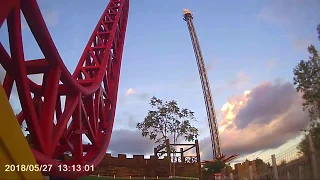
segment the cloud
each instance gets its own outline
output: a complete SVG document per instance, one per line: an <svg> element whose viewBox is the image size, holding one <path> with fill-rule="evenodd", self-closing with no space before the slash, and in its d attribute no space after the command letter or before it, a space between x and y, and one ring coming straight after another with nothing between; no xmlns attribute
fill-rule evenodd
<svg viewBox="0 0 320 180"><path fill-rule="evenodd" d="M118 104L120 105L137 104L139 102L144 102L150 99L153 96L148 93L143 92L139 93L141 89L140 88L138 92L136 89L130 88L126 90L120 89L118 94L119 94L118 100ZM123 92L124 91L126 92Z"/></svg>
<svg viewBox="0 0 320 180"><path fill-rule="evenodd" d="M234 87L239 89L243 88L248 84L251 79L251 76L250 76L246 74L242 71L240 71L236 76L236 77L228 81L226 85L228 87Z"/></svg>
<svg viewBox="0 0 320 180"><path fill-rule="evenodd" d="M221 83L220 85L214 86L212 93L213 93L213 96L217 96L222 92L228 89L234 89L243 90L249 83L252 78L252 76L248 74L245 74L244 71L239 71L236 75L236 76L226 81Z"/></svg>
<svg viewBox="0 0 320 180"><path fill-rule="evenodd" d="M296 6L303 1L297 0L286 1L284 0L272 0L259 12L258 17L258 19L270 22L274 22L278 23L282 22L283 23L288 23L289 21L288 17L289 18L295 10Z"/></svg>
<svg viewBox="0 0 320 180"><path fill-rule="evenodd" d="M304 26L306 21L310 21L310 16L319 17L319 13L318 8L320 5L320 1L316 0L310 0L306 1L302 0L269 0L271 1L267 1L267 3L261 10L258 14L258 19L272 24L276 24L281 27L288 26Z"/></svg>
<svg viewBox="0 0 320 180"><path fill-rule="evenodd" d="M273 28L281 28L289 38L293 40L293 44L292 45L295 50L306 49L311 43L314 38L314 32L301 32L301 27L305 27L305 29L314 29L318 24L317 19L319 22L320 13L319 9L320 5L320 1L318 0L271 0L266 3L258 14L258 19L263 22L267 23L274 26Z"/></svg>
<svg viewBox="0 0 320 180"><path fill-rule="evenodd" d="M206 65L206 70L207 72L211 71L214 67L213 63L209 63L207 64Z"/></svg>
<svg viewBox="0 0 320 180"><path fill-rule="evenodd" d="M267 64L267 68L268 70L272 70L274 68L275 64L275 60L269 60Z"/></svg>
<svg viewBox="0 0 320 180"><path fill-rule="evenodd" d="M21 29L22 29L28 28L29 30L29 27L23 14L22 12L21 14Z"/></svg>
<svg viewBox="0 0 320 180"><path fill-rule="evenodd" d="M131 129L136 127L137 122L138 124L138 119L136 115L131 112L124 112L121 114L120 115L119 119L123 119L122 120L119 120L120 121L116 124L120 126L118 127L124 127L124 126ZM118 122L118 118L117 120Z"/></svg>
<svg viewBox="0 0 320 180"><path fill-rule="evenodd" d="M141 154L141 155L145 154L149 154L153 152L153 148L155 148L156 144L152 141L147 139L146 137L142 137L141 132L137 130L131 130L122 129L118 130L113 131L110 143L108 150L109 151L116 154L122 153L137 154Z"/></svg>
<svg viewBox="0 0 320 180"><path fill-rule="evenodd" d="M47 26L49 27L53 27L57 25L58 24L59 16L59 11L54 9L45 9L42 14Z"/></svg>
<svg viewBox="0 0 320 180"><path fill-rule="evenodd" d="M128 96L132 94L136 93L134 89L130 88L126 91L126 94L124 95Z"/></svg>
<svg viewBox="0 0 320 180"><path fill-rule="evenodd" d="M28 26L26 23L22 22L21 23L21 29L27 28Z"/></svg>
<svg viewBox="0 0 320 180"><path fill-rule="evenodd" d="M144 100L145 100L149 99L150 95L147 93L141 93L143 94L139 94L139 99L143 101Z"/></svg>
<svg viewBox="0 0 320 180"><path fill-rule="evenodd" d="M209 72L213 70L213 69L217 67L217 65L221 62L218 60L213 60L215 61L210 61L205 64L206 65L206 69L208 73Z"/></svg>
<svg viewBox="0 0 320 180"><path fill-rule="evenodd" d="M261 150L265 150L275 148L285 143L292 138L297 137L300 133L300 129L305 127L309 122L307 113L302 111L302 100L300 95L295 90L294 86L288 82L274 81L276 82L266 82L262 83L251 90L246 92L244 95L232 97L223 106L221 110L223 113L223 120L221 121L219 130L223 153L229 155L236 153L241 155L250 154ZM204 157L202 158L210 158L212 149L211 148L210 138L208 137L200 141L200 147Z"/></svg>
<svg viewBox="0 0 320 180"><path fill-rule="evenodd" d="M277 116L286 113L293 103L299 97L296 91L291 83L279 84L275 84L268 83L262 84L260 86L253 89L251 94L248 95L248 100L245 108L240 109L234 122L238 128L246 128L248 124L253 123L263 124L270 123L270 121L277 118Z"/></svg>
<svg viewBox="0 0 320 180"><path fill-rule="evenodd" d="M306 50L309 45L312 44L312 41L308 39L297 39L299 40L295 40L293 46L294 49L299 50Z"/></svg>
<svg viewBox="0 0 320 180"><path fill-rule="evenodd" d="M45 22L48 27L53 27L57 25L59 21L60 14L58 10L54 9L46 9L42 10L41 5L40 7L42 16L43 16ZM29 27L23 14L21 12L21 28L23 29L28 28L29 30Z"/></svg>

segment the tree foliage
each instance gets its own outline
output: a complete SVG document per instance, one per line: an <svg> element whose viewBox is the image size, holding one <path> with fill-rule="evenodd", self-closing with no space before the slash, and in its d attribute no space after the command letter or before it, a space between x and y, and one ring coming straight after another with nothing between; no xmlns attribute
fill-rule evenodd
<svg viewBox="0 0 320 180"><path fill-rule="evenodd" d="M302 93L302 97L304 100L303 107L304 105L304 110L308 110L312 123L313 121L312 125L314 125L315 121L319 120L320 116L320 58L318 52L313 44L308 47L308 51L310 55L308 60L301 60L299 64L294 68L294 77L293 79L296 86L297 91ZM319 41L320 39L320 23L317 28L317 30L319 37Z"/></svg>
<svg viewBox="0 0 320 180"><path fill-rule="evenodd" d="M175 144L177 142L178 138L183 137L187 141L192 141L198 137L198 129L191 124L192 121L196 121L196 119L193 112L185 108L179 109L177 102L173 100L164 102L160 99L154 97L151 98L149 105L154 109L149 111L143 122L137 124L137 128L142 131L142 137L149 137L149 139L153 140L161 145L163 145L166 139L172 139Z"/></svg>
<svg viewBox="0 0 320 180"><path fill-rule="evenodd" d="M318 38L320 41L320 23L317 27Z"/></svg>
<svg viewBox="0 0 320 180"><path fill-rule="evenodd" d="M287 164L287 161L284 159L282 159L280 163L280 166L283 166Z"/></svg>
<svg viewBox="0 0 320 180"><path fill-rule="evenodd" d="M255 160L256 168L258 173L260 174L264 173L267 168L270 167L270 164L266 163L261 159L257 157Z"/></svg>
<svg viewBox="0 0 320 180"><path fill-rule="evenodd" d="M308 110L311 120L311 125L308 131L310 133L314 146L316 150L320 150L320 121L319 123L320 115L320 56L314 45L311 45L307 48L310 55L308 61L301 60L299 64L294 68L294 83L296 86L297 91L302 93L302 97L304 100L303 107L304 105L304 110ZM310 153L310 147L307 135L306 135L298 145L299 153L309 157ZM318 38L320 41L320 23L317 27Z"/></svg>
<svg viewBox="0 0 320 180"><path fill-rule="evenodd" d="M202 174L204 178L204 179L208 179L213 176L217 173L221 173L222 169L226 167L229 169L231 168L232 169L230 166L219 160L215 160L217 161L210 162L206 162L202 168Z"/></svg>
<svg viewBox="0 0 320 180"><path fill-rule="evenodd" d="M310 136L311 134L311 139L312 139L315 150L318 151L320 150L320 123L317 123L316 125L309 130ZM298 147L299 153L306 156L310 156L310 147L307 135L306 134L300 143L299 143Z"/></svg>

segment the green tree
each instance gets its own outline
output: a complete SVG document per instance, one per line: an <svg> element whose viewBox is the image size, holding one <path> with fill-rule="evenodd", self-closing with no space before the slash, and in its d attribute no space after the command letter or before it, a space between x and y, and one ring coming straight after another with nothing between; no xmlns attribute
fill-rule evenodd
<svg viewBox="0 0 320 180"><path fill-rule="evenodd" d="M269 166L270 168L270 165L266 163L261 159L257 157L255 161L256 166L258 174L262 174L265 173L268 168Z"/></svg>
<svg viewBox="0 0 320 180"><path fill-rule="evenodd" d="M195 140L199 136L197 128L191 125L191 121L196 121L196 119L193 112L185 108L180 109L176 101L172 100L173 101L167 101L163 102L162 100L157 98L153 96L150 101L150 106L155 110L149 110L148 114L145 118L143 122L137 124L137 128L142 131L142 137L148 137L152 140L159 144L158 147L164 146L166 139L172 139L175 145L180 137L184 137L185 140L189 142ZM174 147L170 147L171 151L173 154L173 159L175 159L176 151ZM175 175L175 168L173 163L173 175Z"/></svg>
<svg viewBox="0 0 320 180"><path fill-rule="evenodd" d="M228 165L223 162L222 161L218 159L219 160L206 162L202 168L202 171L203 179L209 179L215 175L217 173L221 173L222 169L228 166Z"/></svg>
<svg viewBox="0 0 320 180"><path fill-rule="evenodd" d="M157 98L153 96L150 101L150 106L155 110L150 110L142 123L137 123L137 128L142 131L142 137L149 137L149 139L154 140L158 145L158 147L163 147L165 144L165 140L168 139L175 144L180 137L184 137L185 140L189 142L195 140L199 136L198 129L191 125L191 121L196 121L196 119L193 112L185 108L180 109L176 101L172 100L173 101L167 101L163 102L162 100ZM169 147L173 153L173 158L175 158L175 153L176 151L174 147Z"/></svg>
<svg viewBox="0 0 320 180"><path fill-rule="evenodd" d="M308 110L311 122L308 132L310 133L316 150L320 150L320 121L319 123L320 115L320 57L318 52L314 45L310 45L308 48L309 55L309 60L301 60L299 64L294 68L294 83L296 86L297 91L302 93L302 97L304 100L303 106L304 110ZM307 134L298 145L299 153L309 157L310 153L310 147L307 136ZM320 41L320 23L317 27L318 38Z"/></svg>
<svg viewBox="0 0 320 180"><path fill-rule="evenodd" d="M313 44L308 47L309 56L309 60L301 60L299 64L294 68L294 77L293 79L296 86L297 91L302 93L302 97L304 100L303 106L304 110L308 110L311 120L311 126L316 124L320 117L320 58L317 50ZM320 23L317 28L318 37L320 41Z"/></svg>
<svg viewBox="0 0 320 180"><path fill-rule="evenodd" d="M152 108L155 108L155 110L149 110L148 114L145 118L143 122L137 124L137 128L142 131L142 137L149 137L149 139L153 140L161 145L163 145L166 139L172 138L174 144L177 142L178 138L183 137L187 141L193 141L199 136L197 128L191 125L191 121L196 121L196 119L193 112L185 108L181 109L178 106L177 102L173 100L168 102L168 101L163 102L163 101L155 97L151 97L150 104Z"/></svg>
<svg viewBox="0 0 320 180"><path fill-rule="evenodd" d="M316 151L320 151L320 123L316 123L309 131L312 140ZM301 141L298 146L299 154L306 156L310 156L310 147L307 134L305 135L303 139Z"/></svg>
<svg viewBox="0 0 320 180"><path fill-rule="evenodd" d="M228 175L233 172L231 171L233 170L230 164L231 163L227 164L226 164L225 168L226 170L226 174Z"/></svg>

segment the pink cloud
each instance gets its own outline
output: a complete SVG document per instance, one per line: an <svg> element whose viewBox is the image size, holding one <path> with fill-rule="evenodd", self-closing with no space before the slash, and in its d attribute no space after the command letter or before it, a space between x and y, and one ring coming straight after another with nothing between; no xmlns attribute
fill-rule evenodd
<svg viewBox="0 0 320 180"><path fill-rule="evenodd" d="M231 97L222 109L223 115L223 119L220 124L220 136L222 147L221 147L224 154L231 154L235 153L244 155L256 152L260 150L265 150L275 148L280 146L293 138L297 137L300 133L300 129L305 127L309 122L307 113L302 110L302 100L300 95L296 92L294 87L291 83L277 82L264 82L251 90L250 94ZM202 140L200 145L204 155L204 158L210 158L211 154L211 145L210 145L209 137Z"/></svg>

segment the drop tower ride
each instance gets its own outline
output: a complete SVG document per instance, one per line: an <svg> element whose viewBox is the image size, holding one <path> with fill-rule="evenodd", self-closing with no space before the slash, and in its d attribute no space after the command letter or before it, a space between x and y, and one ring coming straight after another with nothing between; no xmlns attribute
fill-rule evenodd
<svg viewBox="0 0 320 180"><path fill-rule="evenodd" d="M212 147L213 151L213 159L217 159L222 157L219 134L216 115L214 107L213 99L212 98L211 91L207 74L204 61L200 47L193 23L193 14L187 9L183 9L184 13L184 19L187 23L188 28L190 35L197 63L201 82L204 98L206 107L207 115L209 126L211 138Z"/></svg>

